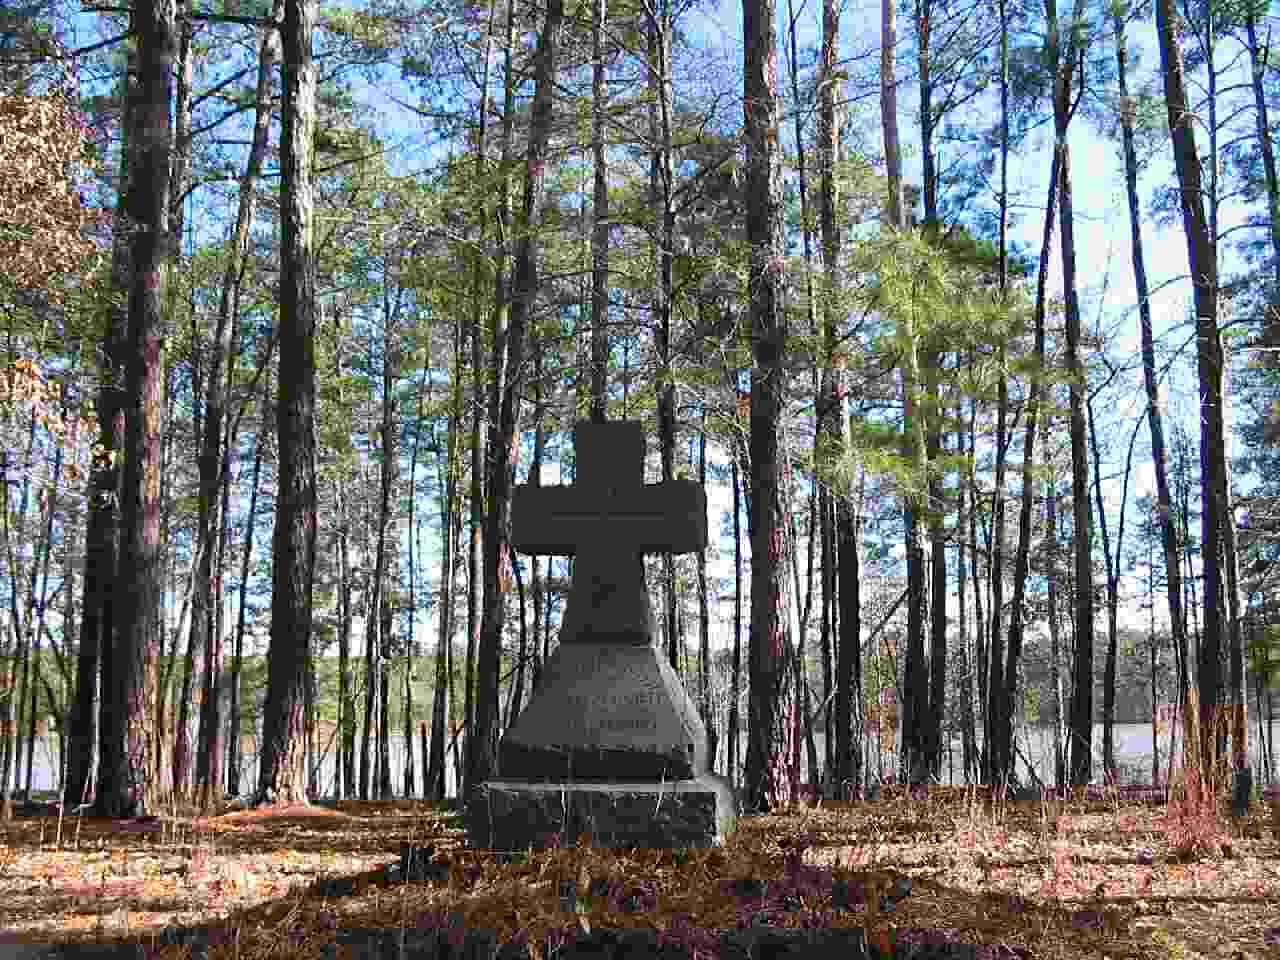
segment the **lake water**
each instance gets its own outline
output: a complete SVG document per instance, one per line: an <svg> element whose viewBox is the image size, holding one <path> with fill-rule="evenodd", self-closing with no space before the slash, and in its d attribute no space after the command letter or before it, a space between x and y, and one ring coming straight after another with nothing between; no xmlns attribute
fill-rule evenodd
<svg viewBox="0 0 1280 960"><path fill-rule="evenodd" d="M1120 768L1121 782L1151 782L1152 752L1151 726L1147 724L1119 724L1115 726L1117 762ZM1053 776L1053 754L1051 732L1046 728L1025 728L1019 729L1017 768L1019 779L1026 782L1027 763L1031 764L1042 782L1051 783ZM37 791L52 791L60 778L57 738L45 737L37 740L33 788ZM896 768L896 751L887 741L879 751L875 736L864 741L864 756L867 769L891 774ZM1274 757L1270 779L1262 768L1256 721L1250 728L1250 751L1255 781L1260 784L1280 781L1280 766ZM943 763L943 782L963 783L962 745L958 737L950 743L950 755ZM396 736L390 742L393 787L398 796L403 788L404 737ZM247 737L241 783L247 787L255 782L257 758L256 745ZM319 781L322 793L331 794L334 788L334 758L331 751L321 760ZM1100 778L1102 766L1101 749L1102 725L1096 724L1093 736L1095 778ZM457 778L451 754L446 754L446 790L451 796L457 793ZM1168 732L1162 731L1159 744L1161 783L1167 778ZM422 774L420 744L415 740L414 751L417 785L420 790ZM810 782L805 745L801 744L802 781ZM1280 718L1272 723L1272 743L1280 743ZM823 754L823 735L815 732L815 744L820 759ZM717 768L724 771L723 734ZM1176 751L1181 754L1182 732L1178 729Z"/></svg>

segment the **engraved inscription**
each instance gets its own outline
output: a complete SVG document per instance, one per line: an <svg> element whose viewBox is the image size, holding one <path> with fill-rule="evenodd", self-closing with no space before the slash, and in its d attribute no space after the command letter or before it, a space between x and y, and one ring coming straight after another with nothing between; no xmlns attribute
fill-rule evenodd
<svg viewBox="0 0 1280 960"><path fill-rule="evenodd" d="M592 725L598 729L612 731L656 730L657 722L652 711L660 705L660 696L655 692L606 692L592 695L572 694L567 698L571 707L577 712L593 714Z"/></svg>

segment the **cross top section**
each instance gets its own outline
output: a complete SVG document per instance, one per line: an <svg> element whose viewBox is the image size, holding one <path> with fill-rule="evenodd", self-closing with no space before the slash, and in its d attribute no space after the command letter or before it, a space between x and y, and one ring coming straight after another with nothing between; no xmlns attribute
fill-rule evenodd
<svg viewBox="0 0 1280 960"><path fill-rule="evenodd" d="M540 487L519 484L512 493L512 547L527 554L576 555L572 584L561 628L561 642L646 644L654 640L652 613L644 582L643 553L684 553L703 549L707 546L706 497L701 485L684 479L646 485L642 480L645 440L641 423L626 421L607 423L580 422L574 426L578 479L571 485Z"/></svg>
<svg viewBox="0 0 1280 960"><path fill-rule="evenodd" d="M686 479L645 485L643 478L645 439L641 423L633 421L602 423L578 422L574 429L577 470L574 484L542 487L518 485L512 495L512 545L519 551L532 554L577 555L599 548L636 554L663 552L684 553L700 550L707 546L706 503L702 486Z"/></svg>

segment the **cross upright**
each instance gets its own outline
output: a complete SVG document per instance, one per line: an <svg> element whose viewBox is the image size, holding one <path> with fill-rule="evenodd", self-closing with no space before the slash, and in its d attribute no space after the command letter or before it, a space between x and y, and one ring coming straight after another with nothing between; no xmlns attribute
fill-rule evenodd
<svg viewBox="0 0 1280 960"><path fill-rule="evenodd" d="M573 580L560 635L561 643L593 643L648 644L654 640L652 613L644 581L643 554L658 552L686 553L703 549L707 544L706 501L701 485L684 479L645 485L643 478L645 438L640 422L579 423L574 426L576 477L574 484L543 487L519 484L512 493L512 546L523 553L576 556Z"/></svg>

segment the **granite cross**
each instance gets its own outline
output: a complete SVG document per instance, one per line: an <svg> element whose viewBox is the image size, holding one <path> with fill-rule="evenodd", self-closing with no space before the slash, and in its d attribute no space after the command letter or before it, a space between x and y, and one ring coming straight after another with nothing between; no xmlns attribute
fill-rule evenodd
<svg viewBox="0 0 1280 960"><path fill-rule="evenodd" d="M684 553L700 550L707 546L706 501L702 486L690 480L675 480L646 485L643 479L645 440L640 422L623 421L604 423L579 422L575 427L576 479L572 485L544 486L519 485L514 489L512 504L512 546L524 553L576 556L573 579L560 634L561 643L580 642L646 644L654 639L651 608L644 582L643 553L660 552Z"/></svg>

